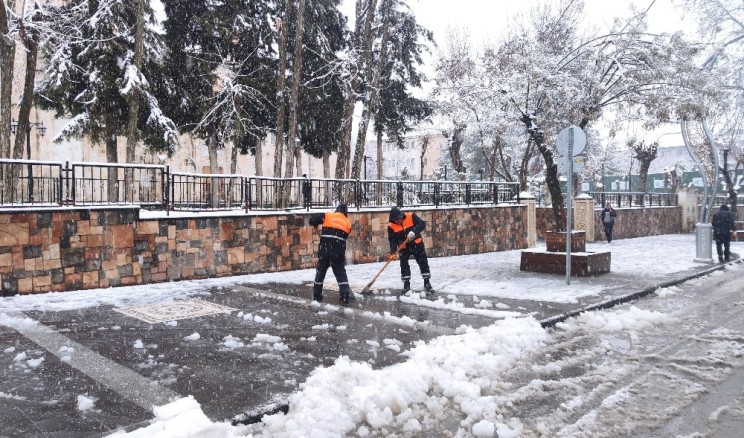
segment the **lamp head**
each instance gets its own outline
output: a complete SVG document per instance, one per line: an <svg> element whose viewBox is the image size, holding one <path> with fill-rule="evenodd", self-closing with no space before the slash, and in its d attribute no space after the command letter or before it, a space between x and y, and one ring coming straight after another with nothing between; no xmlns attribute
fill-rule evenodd
<svg viewBox="0 0 744 438"><path fill-rule="evenodd" d="M11 125L11 131L13 135L15 135L17 130L18 124L18 122L14 120L12 120Z"/></svg>

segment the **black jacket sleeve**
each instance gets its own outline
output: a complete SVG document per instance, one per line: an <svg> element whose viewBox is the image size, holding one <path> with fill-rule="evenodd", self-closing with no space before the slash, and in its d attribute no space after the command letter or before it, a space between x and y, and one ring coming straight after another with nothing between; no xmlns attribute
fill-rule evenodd
<svg viewBox="0 0 744 438"><path fill-rule="evenodd" d="M395 252L397 248L397 244L398 246L396 235L390 227L389 226L387 227L388 239L390 248L390 252L391 254Z"/></svg>
<svg viewBox="0 0 744 438"><path fill-rule="evenodd" d="M412 217L414 224L411 230L415 233L418 238L420 234L422 232L423 232L426 227L426 222L420 218L414 213Z"/></svg>
<svg viewBox="0 0 744 438"><path fill-rule="evenodd" d="M312 226L316 226L320 225L324 222L325 218L325 213L319 213L317 214L313 214L310 218L308 223Z"/></svg>

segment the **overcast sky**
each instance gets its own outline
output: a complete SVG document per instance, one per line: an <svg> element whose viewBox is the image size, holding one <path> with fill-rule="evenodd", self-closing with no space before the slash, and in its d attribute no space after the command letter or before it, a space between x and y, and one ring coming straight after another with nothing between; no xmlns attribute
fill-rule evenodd
<svg viewBox="0 0 744 438"><path fill-rule="evenodd" d="M407 0L415 14L419 23L434 32L437 43L441 45L448 27L453 26L468 30L475 43L479 43L488 38L498 37L503 29L508 26L508 21L517 14L526 12L540 0L521 0L517 1L493 0L489 1L477 0ZM653 30L669 32L679 28L679 11L673 6L674 0L584 0L588 20L600 28L609 27L614 17L626 15L631 3L639 9L646 9L651 5L649 12L649 22ZM344 9L348 15L353 15L355 0L344 0Z"/></svg>

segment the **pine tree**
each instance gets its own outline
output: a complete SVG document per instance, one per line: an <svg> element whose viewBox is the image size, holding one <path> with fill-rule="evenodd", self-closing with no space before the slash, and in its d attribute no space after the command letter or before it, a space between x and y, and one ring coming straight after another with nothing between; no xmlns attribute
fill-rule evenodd
<svg viewBox="0 0 744 438"><path fill-rule="evenodd" d="M129 108L127 93L136 86L143 95L143 104L139 109L138 128L147 146L169 151L175 146L177 133L174 123L163 114L158 101L152 93L151 85L160 80L163 49L151 9L145 8L148 23L144 32L142 69L133 69L134 40L131 31L136 25L136 5L124 0L76 0L57 8L49 9L51 24L58 32L49 45L50 50L44 59L45 77L37 89L37 102L42 108L54 110L57 116L69 118L69 122L55 138L58 142L71 137L87 137L94 143L105 144L107 162L118 163L117 136L127 135L127 123ZM109 174L108 192L110 201L117 201L119 192L116 173L112 170Z"/></svg>

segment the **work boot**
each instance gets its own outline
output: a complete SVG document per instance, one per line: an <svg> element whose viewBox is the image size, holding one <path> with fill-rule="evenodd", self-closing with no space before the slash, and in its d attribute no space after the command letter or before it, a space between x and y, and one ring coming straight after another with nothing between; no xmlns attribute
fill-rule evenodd
<svg viewBox="0 0 744 438"><path fill-rule="evenodd" d="M427 278L428 279L424 279L424 287L427 293L433 293L434 291L429 279Z"/></svg>
<svg viewBox="0 0 744 438"><path fill-rule="evenodd" d="M403 292L406 292L410 291L410 282L409 280L405 280L403 286Z"/></svg>
<svg viewBox="0 0 744 438"><path fill-rule="evenodd" d="M348 304L350 300L351 291L348 285L344 285L340 286L340 302L343 304Z"/></svg>
<svg viewBox="0 0 744 438"><path fill-rule="evenodd" d="M315 284L313 288L313 301L321 302L323 301L322 284Z"/></svg>
<svg viewBox="0 0 744 438"><path fill-rule="evenodd" d="M322 293L320 294L315 294L314 292L313 297L313 301L321 302L323 301L323 297Z"/></svg>

